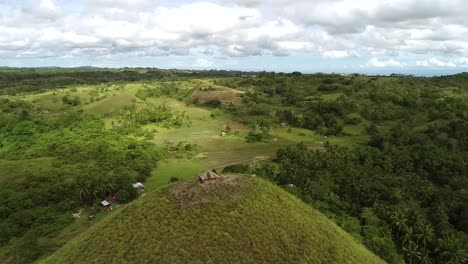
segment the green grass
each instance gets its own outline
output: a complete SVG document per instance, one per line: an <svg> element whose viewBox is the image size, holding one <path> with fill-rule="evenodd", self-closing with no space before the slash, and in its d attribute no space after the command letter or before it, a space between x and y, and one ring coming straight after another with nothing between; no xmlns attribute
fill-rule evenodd
<svg viewBox="0 0 468 264"><path fill-rule="evenodd" d="M45 172L50 171L52 166L53 158L36 158L38 159L16 160L0 160L0 182L5 181L12 181L17 182L23 180L25 175L32 175L37 174L41 172Z"/></svg>
<svg viewBox="0 0 468 264"><path fill-rule="evenodd" d="M282 189L260 179L240 176L232 179L231 184L210 185L203 187L195 183L184 182L149 194L145 197L123 207L70 242L40 263L274 263L384 263L356 241L352 237L321 214ZM177 191L179 199L174 195Z"/></svg>
<svg viewBox="0 0 468 264"><path fill-rule="evenodd" d="M334 101L336 100L341 96L345 94L341 93L333 93L331 94L325 94L321 95L321 99L322 98L326 101Z"/></svg>
<svg viewBox="0 0 468 264"><path fill-rule="evenodd" d="M172 98L161 96L163 97L151 98L147 98L145 101L156 105L160 105L164 103L168 106L175 110L180 112L184 112L189 116L191 120L206 120L210 118L211 111L204 109L198 107L190 106L185 103Z"/></svg>
<svg viewBox="0 0 468 264"><path fill-rule="evenodd" d="M176 177L181 180L195 177L198 174L208 169L207 167L196 160L184 159L168 159L168 160L160 162L157 167L152 173L150 177L146 180L145 185L145 189L150 191L157 189L162 186L169 184L171 177Z"/></svg>
<svg viewBox="0 0 468 264"><path fill-rule="evenodd" d="M344 146L352 146L361 145L366 143L370 140L370 136L366 135L360 135L356 136L335 136L324 139L332 144L334 144Z"/></svg>
<svg viewBox="0 0 468 264"><path fill-rule="evenodd" d="M293 142L315 143L323 140L321 136L314 132L310 130L299 128L290 128L290 132L288 132L288 128L276 128L274 129L273 130L273 135L278 138Z"/></svg>
<svg viewBox="0 0 468 264"><path fill-rule="evenodd" d="M366 134L366 126L361 123L362 124L354 125L350 125L344 126L343 131L345 134L353 136L357 136Z"/></svg>
<svg viewBox="0 0 468 264"><path fill-rule="evenodd" d="M107 115L118 112L120 110L125 106L129 106L133 103L137 101L137 98L132 95L125 93L121 93L123 94L112 95L104 99L86 106L85 109L94 114L102 116L103 115Z"/></svg>

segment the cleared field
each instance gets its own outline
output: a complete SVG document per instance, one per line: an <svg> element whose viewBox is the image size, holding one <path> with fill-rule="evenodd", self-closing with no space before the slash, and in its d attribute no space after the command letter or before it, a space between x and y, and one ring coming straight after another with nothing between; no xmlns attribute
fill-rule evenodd
<svg viewBox="0 0 468 264"><path fill-rule="evenodd" d="M207 167L196 160L184 159L168 159L168 160L160 162L157 167L152 173L145 183L145 189L151 191L168 184L171 178L172 177L176 177L181 180L191 178L208 169Z"/></svg>
<svg viewBox="0 0 468 264"><path fill-rule="evenodd" d="M122 109L125 106L129 106L133 104L131 103L137 102L137 98L134 95L126 93L120 93L122 94L114 95L110 96L104 99L89 105L85 107L86 110L97 115L107 115L115 113Z"/></svg>
<svg viewBox="0 0 468 264"><path fill-rule="evenodd" d="M224 103L228 103L231 102L234 104L239 104L241 101L241 92L229 91L203 91L199 92L196 92L196 93L192 95L192 100L197 100L199 103L204 104L206 103L217 99Z"/></svg>
<svg viewBox="0 0 468 264"><path fill-rule="evenodd" d="M36 158L38 159L16 160L13 161L9 160L0 160L0 182L5 181L12 181L17 182L23 180L26 175L32 175L37 174L43 171L49 171L52 166L53 158Z"/></svg>

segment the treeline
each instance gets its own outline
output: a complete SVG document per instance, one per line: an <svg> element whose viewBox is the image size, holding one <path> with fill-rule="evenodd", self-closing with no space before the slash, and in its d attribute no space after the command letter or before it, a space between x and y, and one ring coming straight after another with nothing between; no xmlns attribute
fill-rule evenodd
<svg viewBox="0 0 468 264"><path fill-rule="evenodd" d="M60 69L54 70L24 69L25 70L5 71L0 71L0 94L16 94L30 92L40 92L48 89L61 88L72 85L95 85L103 83L128 82L151 80L155 80L164 77L173 76L170 72L161 71L156 69L143 71L131 70L100 70L94 69L90 70L74 69Z"/></svg>
<svg viewBox="0 0 468 264"><path fill-rule="evenodd" d="M132 184L148 176L162 153L151 144L128 137L117 131L105 129L103 122L97 118L79 111L73 110L56 115L38 114L32 105L23 101L12 101L0 98L0 160L17 162L28 159L28 164L35 162L42 162L37 170L30 170L16 178L0 179L0 258L4 254L17 263L30 262L40 256L55 249L59 246L53 237L58 234L72 222L71 212L77 212L79 208L91 205L111 194L117 197L121 203L135 198L137 194Z"/></svg>
<svg viewBox="0 0 468 264"><path fill-rule="evenodd" d="M42 92L48 89L53 89L76 85L94 85L110 83L161 80L171 80L192 78L215 77L254 76L257 73L251 72L229 71L218 70L200 71L176 70L164 70L153 68L129 68L117 69L85 67L81 68L0 68L0 94L11 95L32 92Z"/></svg>
<svg viewBox="0 0 468 264"><path fill-rule="evenodd" d="M253 122L260 116L275 123L285 123L291 126L309 129L324 135L345 135L344 128L348 126L358 125L365 126L371 122L387 127L394 126L389 122L398 122L407 118L419 119L421 125L436 121L455 117L466 118L466 109L468 109L468 74L461 74L452 76L432 78L412 77L381 77L326 75L319 74L311 75L291 75L272 74L253 78L227 78L216 80L217 84L244 90L242 105L234 106L229 109L240 121Z"/></svg>

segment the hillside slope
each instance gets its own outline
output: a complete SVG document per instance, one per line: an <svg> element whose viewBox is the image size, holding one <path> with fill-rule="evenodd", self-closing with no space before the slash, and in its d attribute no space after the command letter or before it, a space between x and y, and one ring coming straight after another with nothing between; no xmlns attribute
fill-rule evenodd
<svg viewBox="0 0 468 264"><path fill-rule="evenodd" d="M349 235L318 212L280 188L261 179L237 176L226 176L221 179L215 180L201 185L194 181L182 182L149 194L117 211L111 216L67 244L50 257L41 262L46 263L379 263L383 262L358 243Z"/></svg>

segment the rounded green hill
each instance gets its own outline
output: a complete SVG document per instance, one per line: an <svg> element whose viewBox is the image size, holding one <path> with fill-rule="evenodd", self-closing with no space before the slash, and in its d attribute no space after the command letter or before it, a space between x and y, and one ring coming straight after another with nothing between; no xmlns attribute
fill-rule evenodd
<svg viewBox="0 0 468 264"><path fill-rule="evenodd" d="M280 188L262 179L239 176L226 176L202 183L195 181L181 182L154 192L116 211L109 217L67 244L42 262L47 263L382 263L383 261L374 255L345 232L321 214Z"/></svg>

